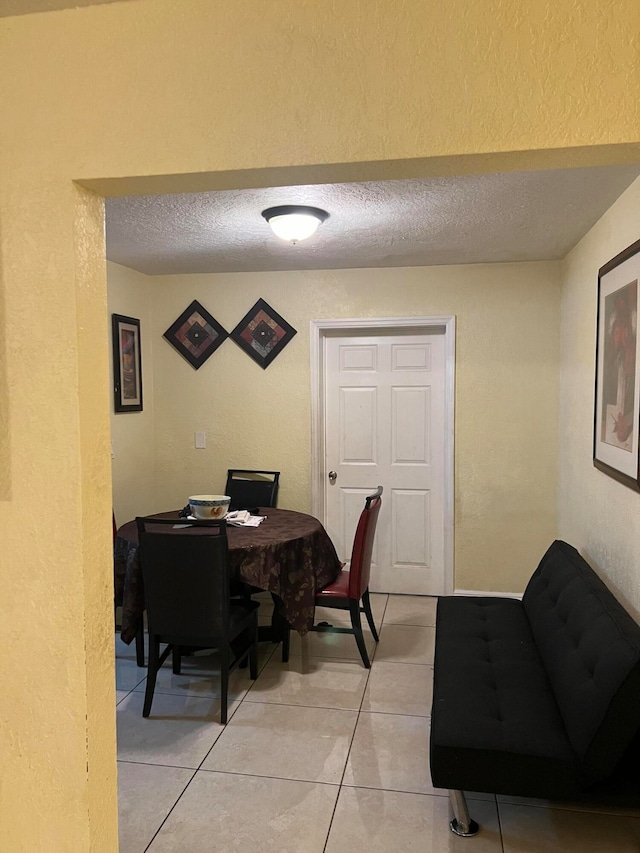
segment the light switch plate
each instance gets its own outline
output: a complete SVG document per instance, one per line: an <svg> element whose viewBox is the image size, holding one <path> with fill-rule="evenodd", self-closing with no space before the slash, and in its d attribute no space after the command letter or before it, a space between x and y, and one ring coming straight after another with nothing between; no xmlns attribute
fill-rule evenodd
<svg viewBox="0 0 640 853"><path fill-rule="evenodd" d="M195 434L195 449L206 449L206 433L203 431L197 431Z"/></svg>

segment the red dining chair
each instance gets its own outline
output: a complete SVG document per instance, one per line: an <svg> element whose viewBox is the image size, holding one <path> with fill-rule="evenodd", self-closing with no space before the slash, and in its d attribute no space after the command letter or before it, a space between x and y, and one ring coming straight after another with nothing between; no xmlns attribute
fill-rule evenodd
<svg viewBox="0 0 640 853"><path fill-rule="evenodd" d="M349 570L343 570L336 580L324 587L316 596L316 606L339 609L349 610L351 619L351 628L332 626L326 623L316 624L310 629L317 632L342 633L354 634L365 669L371 667L364 639L360 613L365 614L375 642L379 640L371 609L369 591L369 582L372 552L377 520L381 505L382 486L378 486L375 493L366 497L364 508L361 513L355 533ZM285 648L288 653L288 642L283 647L283 660L285 660Z"/></svg>

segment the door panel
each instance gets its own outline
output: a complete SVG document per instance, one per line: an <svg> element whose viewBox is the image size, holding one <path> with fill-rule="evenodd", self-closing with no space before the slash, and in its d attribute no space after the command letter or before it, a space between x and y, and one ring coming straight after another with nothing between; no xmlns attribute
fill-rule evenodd
<svg viewBox="0 0 640 853"><path fill-rule="evenodd" d="M377 368L376 361L377 348L374 346L345 346L340 349L341 372L356 371L360 372L368 370L375 372Z"/></svg>
<svg viewBox="0 0 640 853"><path fill-rule="evenodd" d="M430 548L430 492L425 490L394 490L391 495L392 529L392 567L399 568L429 567L431 563Z"/></svg>
<svg viewBox="0 0 640 853"><path fill-rule="evenodd" d="M441 595L444 591L444 333L436 329L421 334L327 337L324 343L325 472L336 471L336 482L325 481L326 525L342 560L349 560L356 524L366 496L381 483L385 489L376 537L376 553L370 589L374 591Z"/></svg>
<svg viewBox="0 0 640 853"><path fill-rule="evenodd" d="M431 416L430 387L417 388L393 387L391 396L392 414L392 444L391 463L397 465L401 464L424 465L429 463L430 439L429 428Z"/></svg>
<svg viewBox="0 0 640 853"><path fill-rule="evenodd" d="M394 371L419 370L430 370L430 361L431 345L428 343L418 345L408 345L404 344L392 345L392 365Z"/></svg>
<svg viewBox="0 0 640 853"><path fill-rule="evenodd" d="M377 427L376 422L377 402L377 387L363 387L353 388L344 386L339 389L340 397L340 442L341 446L340 459L340 464L361 464L376 465Z"/></svg>

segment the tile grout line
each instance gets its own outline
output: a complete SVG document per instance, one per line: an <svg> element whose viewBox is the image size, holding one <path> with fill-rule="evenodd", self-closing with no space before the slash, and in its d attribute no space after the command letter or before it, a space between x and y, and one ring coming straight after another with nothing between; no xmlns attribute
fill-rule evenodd
<svg viewBox="0 0 640 853"><path fill-rule="evenodd" d="M346 756L345 763L338 788L337 794L328 827L322 853L326 853L328 843L343 785L344 778L357 728L360 720L360 716L362 712L362 706L369 683L373 665L378 646L376 642L372 653L370 657L370 667L367 672L367 678L360 702L355 723ZM387 594L387 599L385 603L380 621L380 625L378 633L380 639L385 615L389 599Z"/></svg>
<svg viewBox="0 0 640 853"><path fill-rule="evenodd" d="M227 776L239 776L247 778L266 779L305 784L312 785L324 785L333 788L340 788L340 782L332 782L324 780L312 780L301 778L254 772L250 773L237 770L198 768L196 772L200 772L206 774L219 774Z"/></svg>
<svg viewBox="0 0 640 853"><path fill-rule="evenodd" d="M169 764L148 762L129 759L122 759L121 758L117 759L117 764L126 764L149 767L160 767L170 769L186 770L188 771L195 772L195 768L189 767L185 767L184 765L174 764Z"/></svg>
<svg viewBox="0 0 640 853"><path fill-rule="evenodd" d="M359 705L357 709L331 708L325 710L351 711L356 710L356 717L340 781L336 783L324 783L338 788L331 819L328 826L324 847L326 851L340 793L343 787L359 787L357 786L344 786L344 777L356 731L361 718L363 702L370 681L371 669L369 669ZM120 759L123 763L140 764L147 766L162 766L191 771L190 778L147 845L145 851L149 849L161 831L172 812L184 795L198 772L203 769L203 765L223 733L226 726L224 727L202 759L197 768L185 768L178 765L151 764ZM293 707L311 707L318 708L318 705L290 705L290 703L265 703L248 697L255 683L254 681L237 701L237 705L229 717L228 724L245 700L251 704L272 704ZM280 644L274 644L273 648L266 658L258 674L258 678L271 661ZM117 702L116 706L137 690L147 677L145 675L135 686L126 691L124 696ZM236 773L231 775L241 775L262 778L277 778L286 781L306 781L274 776L261 776L257 774L241 774ZM386 594L386 601L382 611L379 632L382 633L386 611L390 597ZM325 658L321 656L317 656L319 660L357 663L351 659L346 658ZM370 658L372 667L375 660L379 643L375 643ZM193 698L209 698L216 699L220 697L200 697L196 696ZM432 668L432 664L416 664ZM410 627L433 627L431 626L406 626ZM422 715L408 715L403 716L414 716L418 718ZM163 695L185 695L180 693ZM388 661L388 663L398 663L398 661ZM410 664L409 660L400 663ZM366 712L370 713L387 713L385 712ZM225 773L226 771L210 771Z"/></svg>
<svg viewBox="0 0 640 853"><path fill-rule="evenodd" d="M149 849L169 818L173 811L188 789L198 773L201 769L202 765L208 756L226 727L237 711L243 700L238 701L238 706L233 710L226 723L201 761L197 768L193 769L191 777L180 793L153 835L148 845L144 848L144 853L146 853ZM220 697L210 697L216 699ZM188 770L193 768L184 768Z"/></svg>
<svg viewBox="0 0 640 853"><path fill-rule="evenodd" d="M198 770L197 769L192 771L192 775L187 783L184 787L160 824L147 845L144 849L144 853L149 850L149 849L160 832L171 814L197 774Z"/></svg>
<svg viewBox="0 0 640 853"><path fill-rule="evenodd" d="M211 746L202 759L198 767L194 769L189 780L180 793L153 835L149 843L145 848L144 853L149 850L154 841L163 828L173 811L188 789L208 756L222 733L220 732ZM237 706L232 712L223 728L223 732L228 723L233 717L244 699L240 699ZM219 699L219 697L210 697L214 699ZM168 696L173 694L164 694ZM193 768L184 768L188 770Z"/></svg>
<svg viewBox="0 0 640 853"><path fill-rule="evenodd" d="M622 817L634 820L640 820L640 810L636 809L635 814L630 806L629 811L601 810L607 808L614 809L616 807L596 806L592 809L584 807L580 808L572 807L571 804L567 805L561 805L562 801L521 802L505 800L499 801L496 797L508 795L494 795L496 798L496 803L498 807L503 806L517 808L532 808L550 811L570 812L574 814L587 814L600 815L608 817Z"/></svg>
<svg viewBox="0 0 640 853"><path fill-rule="evenodd" d="M359 786L348 786L344 785L344 780L354 739L363 712L362 707L371 676L371 672L378 649L379 642L374 645L373 653L370 657L370 661L371 667L368 672L367 679L358 710L358 714L349 746L336 800L327 832L323 853L326 853L328 843L339 799L343 788L346 787L354 788ZM389 594L384 606L378 629L379 638L381 639L383 628L385 624L384 619L389 601ZM433 670L433 664L421 664L429 667L430 665ZM409 626L412 627L433 627L431 626Z"/></svg>
<svg viewBox="0 0 640 853"><path fill-rule="evenodd" d="M355 722L347 750L344 768L338 782L314 782L310 784L325 785L338 788L323 844L323 853L327 853L334 820L343 788L348 788L353 791L360 789L383 792L387 791L402 794L410 794L414 796L447 798L446 792L439 796L436 792L405 791L397 788L376 787L364 785L346 785L344 779L356 733L363 714L396 715L425 719L423 715L401 713L394 711L377 711L363 710L364 699L370 684L374 661L380 665L392 663L427 667L433 670L433 664L415 663L410 661L376 660L379 649L376 642L370 655L372 667L366 675L366 680L358 708L322 708L320 710L355 711ZM262 779L276 779L288 782L300 782L309 783L310 780L296 779L280 776L232 771L203 769L203 765L224 733L226 726L224 726L196 769L170 764L149 764L143 761L131 761L127 759L117 759L124 764L173 768L188 771L190 775L189 779L144 849L148 851L166 824L167 820L184 795L198 773L216 773ZM507 802L499 803L495 794L490 801L496 809L497 823L502 853L505 853L505 842L503 823L502 807L522 806L550 811L559 807L554 803L513 803ZM260 699L252 699L249 695L256 682L251 681L249 687L237 701L236 706L229 716L229 723L245 700L251 704L268 704L287 707L319 708L316 704L302 705L292 705L287 702L264 702ZM280 648L279 644L274 644L258 673L258 679L262 674L267 666L274 662L274 656ZM588 809L567 807L568 811L615 817L618 813ZM311 660L318 660L327 663L347 662L356 665L362 665L360 661L352 659L338 659L310 656ZM116 707L133 694L145 680L144 676L135 687L120 691L125 694L116 703ZM382 631L385 626L384 619L391 596L387 596L387 602L382 610L379 632L382 640ZM406 626L387 623L396 627L435 627L433 626ZM626 814L623 817L640 819L640 815ZM192 697L214 700L220 697ZM340 840L340 836L336 836L333 843ZM470 798L474 802L479 803L483 801ZM163 695L184 695L179 693Z"/></svg>
<svg viewBox="0 0 640 853"><path fill-rule="evenodd" d="M232 712L227 721L211 746L202 759L198 767L194 770L189 780L173 804L153 835L148 844L144 849L144 853L147 853L154 841L163 828L173 811L188 789L198 773L201 769L204 762L240 706L245 697L243 696L239 701L237 706ZM265 662L264 666L258 672L258 677L266 665L275 651L275 647ZM219 699L219 697L210 697L215 698Z"/></svg>
<svg viewBox="0 0 640 853"><path fill-rule="evenodd" d="M375 714L387 716L400 716L409 717L417 719L431 719L431 714L421 714L393 711L385 711L361 709L362 699L359 708L349 708L325 705L286 702L278 701L267 701L255 699L252 700L244 697L242 701L246 701L250 704L256 704L277 706L281 707L302 708L315 709L327 711L331 710L349 712L353 712L367 714ZM163 694L166 695L176 695L174 694Z"/></svg>

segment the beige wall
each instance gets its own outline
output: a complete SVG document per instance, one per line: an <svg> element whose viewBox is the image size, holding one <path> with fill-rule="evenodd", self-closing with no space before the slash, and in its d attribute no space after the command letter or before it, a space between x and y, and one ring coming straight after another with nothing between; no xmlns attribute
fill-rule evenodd
<svg viewBox="0 0 640 853"><path fill-rule="evenodd" d="M592 460L596 318L597 306L597 272L602 265L640 237L640 178L621 197L567 257L562 265L562 337L560 413L559 500L559 536L577 547L640 619L640 495L593 467Z"/></svg>
<svg viewBox="0 0 640 853"><path fill-rule="evenodd" d="M575 0L410 2L343 3L267 0L256 15L255 0L134 0L0 20L0 97L3 131L0 146L0 414L0 531L3 590L0 636L4 649L0 718L0 841L10 853L112 851L116 847L110 520L109 387L102 206L79 192L74 180L113 194L133 188L191 190L207 187L363 179L623 161L637 156L640 83L636 45L638 18L637 0L610 0L578 5ZM501 409L491 415L495 430L508 433L509 399L498 394ZM49 512L32 515L33 495L44 495ZM477 479L478 487L501 493L501 484ZM482 516L463 504L458 513ZM504 373L495 363L496 383Z"/></svg>
<svg viewBox="0 0 640 853"><path fill-rule="evenodd" d="M151 330L150 317L152 301L152 291L149 277L117 264L107 263L109 324L113 313L134 317L140 320L143 388L143 412L118 413L114 411L113 396L111 392L111 433L113 504L117 523L121 524L137 515L153 511L155 485L153 348L155 340ZM111 377L113 377L113 354L110 346L109 351ZM111 344L111 329L108 337Z"/></svg>
<svg viewBox="0 0 640 853"><path fill-rule="evenodd" d="M309 322L313 319L457 314L457 333L455 491L456 496L455 587L466 589L521 591L536 562L555 535L559 301L557 263L540 263L418 268L148 277L150 308L147 337L152 337L155 416L156 489L153 495L144 496L130 514L184 505L189 494L223 490L227 466L264 467L283 471L279 505L306 511L311 508ZM229 340L196 372L161 336L192 299L198 299L229 332L261 296L296 328L299 333L265 372ZM131 454L139 440L142 455L149 440L131 425ZM207 450L194 450L194 431L207 431ZM113 480L116 506L128 499ZM121 426L126 429L137 416L129 415ZM114 471L124 463L115 458Z"/></svg>

